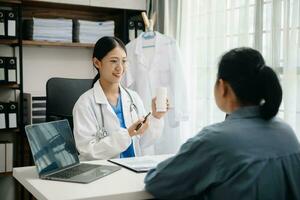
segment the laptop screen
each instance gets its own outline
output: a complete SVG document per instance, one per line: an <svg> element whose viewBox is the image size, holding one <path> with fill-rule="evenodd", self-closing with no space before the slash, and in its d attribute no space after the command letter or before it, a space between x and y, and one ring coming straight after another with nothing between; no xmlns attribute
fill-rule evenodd
<svg viewBox="0 0 300 200"><path fill-rule="evenodd" d="M56 121L44 123L30 125L25 127L25 129L35 163L36 166L40 175L47 174L77 163L79 163L79 161L75 144L71 129L67 120L59 120L61 121Z"/></svg>

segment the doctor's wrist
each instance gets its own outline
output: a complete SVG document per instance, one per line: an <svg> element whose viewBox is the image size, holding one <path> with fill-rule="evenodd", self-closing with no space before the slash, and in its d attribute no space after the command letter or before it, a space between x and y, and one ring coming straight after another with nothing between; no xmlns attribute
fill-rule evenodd
<svg viewBox="0 0 300 200"><path fill-rule="evenodd" d="M136 135L136 131L135 130L127 129L129 136L132 137L135 135Z"/></svg>
<svg viewBox="0 0 300 200"><path fill-rule="evenodd" d="M132 125L127 129L129 136L132 137L138 134L138 131L136 130L137 124L137 122ZM140 123L139 120L138 122Z"/></svg>
<svg viewBox="0 0 300 200"><path fill-rule="evenodd" d="M162 115L164 114L160 113L153 112L152 114L153 118L158 119L158 120L162 118L164 116Z"/></svg>

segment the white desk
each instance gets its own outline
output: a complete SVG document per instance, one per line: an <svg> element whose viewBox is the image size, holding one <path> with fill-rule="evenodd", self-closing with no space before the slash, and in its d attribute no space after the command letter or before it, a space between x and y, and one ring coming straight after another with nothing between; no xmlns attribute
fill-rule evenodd
<svg viewBox="0 0 300 200"><path fill-rule="evenodd" d="M105 177L99 179L95 181L88 184L83 184L39 179L35 166L31 167L22 167L13 169L13 176L36 198L40 200L48 199L52 200L65 199L83 199L114 200L123 200L152 199L153 197L148 193L144 189L144 183L143 181L146 174L144 173L136 173L131 171L124 168ZM112 163L105 161L91 161L87 163L114 165Z"/></svg>

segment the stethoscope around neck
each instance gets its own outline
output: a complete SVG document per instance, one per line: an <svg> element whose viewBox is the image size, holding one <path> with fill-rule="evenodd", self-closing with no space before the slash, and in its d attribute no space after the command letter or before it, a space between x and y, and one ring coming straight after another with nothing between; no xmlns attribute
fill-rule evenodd
<svg viewBox="0 0 300 200"><path fill-rule="evenodd" d="M96 136L97 141L98 141L103 138L109 135L109 134L106 128L105 127L104 116L103 111L102 104L100 104L100 109L101 121L101 125L98 124ZM126 92L130 99L130 109L131 119L132 117L132 112L135 111L137 115L138 116L139 116L139 112L138 109L133 100L133 98L127 89L121 85L120 85L124 90Z"/></svg>

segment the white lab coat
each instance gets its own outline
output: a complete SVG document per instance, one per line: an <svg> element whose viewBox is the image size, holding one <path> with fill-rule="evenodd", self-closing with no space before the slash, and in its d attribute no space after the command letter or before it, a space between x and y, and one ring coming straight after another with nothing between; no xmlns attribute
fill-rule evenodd
<svg viewBox="0 0 300 200"><path fill-rule="evenodd" d="M127 51L127 56L129 64L128 68L123 80L124 85L138 92L146 108L150 105L151 100L156 94L156 88L161 87L167 87L168 91L168 97L170 104L170 109L164 119L165 119L164 130L162 136L155 145L156 146L153 154L175 153L180 146L180 122L188 119L187 93L185 80L181 58L179 48L174 39L155 31L155 36L153 40L154 46L149 48L149 40L143 38L142 34L137 38L126 45ZM142 46L148 46L146 48Z"/></svg>
<svg viewBox="0 0 300 200"><path fill-rule="evenodd" d="M74 131L74 135L77 149L80 154L80 160L108 159L119 157L120 153L126 150L131 143L132 138L135 155L139 156L143 155L141 149L153 144L160 136L163 128L164 123L162 119L156 119L151 115L149 118L149 127L143 135L135 136L131 138L128 133L127 129L121 128L119 120L109 103L98 81L94 84L93 88L84 93L77 101L73 109ZM123 114L126 127L129 127L140 118L145 115L145 110L142 102L137 93L131 90L128 90L138 110L139 116L137 114L134 110L130 112L131 99L124 89L120 87L122 102ZM99 140L96 135L100 127L102 127L101 119L100 104L102 107L104 118L104 124L108 133L108 137L104 137Z"/></svg>

